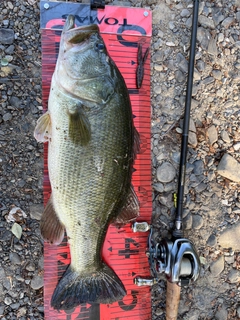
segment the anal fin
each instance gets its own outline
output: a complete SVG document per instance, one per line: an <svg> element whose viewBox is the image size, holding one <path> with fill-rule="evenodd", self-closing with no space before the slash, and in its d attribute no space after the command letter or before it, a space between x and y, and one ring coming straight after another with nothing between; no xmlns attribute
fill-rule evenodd
<svg viewBox="0 0 240 320"><path fill-rule="evenodd" d="M53 244L60 244L62 241L64 237L64 227L62 223L60 221L54 209L52 201L52 198L50 198L46 206L42 215L40 225L40 229L42 236L44 240Z"/></svg>
<svg viewBox="0 0 240 320"><path fill-rule="evenodd" d="M136 219L139 215L139 201L132 185L131 185L129 193L127 197L126 202L120 213L116 218L113 223L117 226L120 227L125 224L131 221Z"/></svg>
<svg viewBox="0 0 240 320"><path fill-rule="evenodd" d="M47 142L51 137L51 120L49 112L47 112L44 114L38 119L37 124L34 131L34 135L35 139L39 142Z"/></svg>

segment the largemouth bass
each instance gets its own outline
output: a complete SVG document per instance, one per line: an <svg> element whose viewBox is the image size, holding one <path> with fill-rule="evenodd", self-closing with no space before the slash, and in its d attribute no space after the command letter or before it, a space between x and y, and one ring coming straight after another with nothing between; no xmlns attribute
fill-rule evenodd
<svg viewBox="0 0 240 320"><path fill-rule="evenodd" d="M124 80L115 64L108 54L97 25L85 26L74 28L74 16L69 15L62 32L58 58L52 79L48 104L48 111L38 120L34 134L35 138L42 143L48 141L48 167L52 193L43 213L40 226L42 236L45 240L55 244L60 244L66 231L70 247L71 263L55 289L51 302L52 307L56 309L71 309L82 303L110 303L122 299L126 292L123 283L111 268L104 263L101 256L101 250L109 224L113 222L117 224L125 223L138 215L139 203L131 184L131 180L134 158L139 146L139 139L133 124L130 100Z"/></svg>

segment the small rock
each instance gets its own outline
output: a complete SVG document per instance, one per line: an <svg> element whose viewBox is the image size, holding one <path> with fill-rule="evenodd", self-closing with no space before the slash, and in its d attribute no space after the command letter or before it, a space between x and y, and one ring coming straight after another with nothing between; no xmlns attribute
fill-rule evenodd
<svg viewBox="0 0 240 320"><path fill-rule="evenodd" d="M12 114L10 113L5 113L3 116L3 120L5 121L9 121L12 120Z"/></svg>
<svg viewBox="0 0 240 320"><path fill-rule="evenodd" d="M183 227L185 230L189 230L192 229L192 223L193 219L192 218L192 214L190 213L184 218L183 219Z"/></svg>
<svg viewBox="0 0 240 320"><path fill-rule="evenodd" d="M233 147L235 151L239 151L240 149L240 142L239 142L235 144L234 143Z"/></svg>
<svg viewBox="0 0 240 320"><path fill-rule="evenodd" d="M168 182L172 181L176 175L176 170L172 165L172 164L168 162L164 162L164 163L160 165L157 169L157 179L161 182L167 183Z"/></svg>
<svg viewBox="0 0 240 320"><path fill-rule="evenodd" d="M220 256L216 261L212 262L212 264L210 266L210 270L213 276L215 277L219 276L224 269L224 256Z"/></svg>
<svg viewBox="0 0 240 320"><path fill-rule="evenodd" d="M158 199L161 204L169 208L171 208L173 205L172 193L164 193L160 195L159 195Z"/></svg>
<svg viewBox="0 0 240 320"><path fill-rule="evenodd" d="M222 72L219 70L214 70L212 71L213 77L217 80L221 80L222 78Z"/></svg>
<svg viewBox="0 0 240 320"><path fill-rule="evenodd" d="M176 57L178 65L178 67L182 72L187 73L188 71L188 62L184 56L180 53L178 53Z"/></svg>
<svg viewBox="0 0 240 320"><path fill-rule="evenodd" d="M29 262L26 267L26 270L31 272L34 271L35 271L35 264L33 262Z"/></svg>
<svg viewBox="0 0 240 320"><path fill-rule="evenodd" d="M153 189L158 192L161 193L164 191L164 185L161 183L157 183L153 184Z"/></svg>
<svg viewBox="0 0 240 320"><path fill-rule="evenodd" d="M240 12L239 10L236 14L236 18L239 23L240 21Z"/></svg>
<svg viewBox="0 0 240 320"><path fill-rule="evenodd" d="M175 73L175 77L176 81L180 83L184 81L186 78L186 77L182 71L181 70L177 70Z"/></svg>
<svg viewBox="0 0 240 320"><path fill-rule="evenodd" d="M213 38L211 38L209 42L208 49L207 48L208 53L214 56L217 56L218 54L218 49L216 44L216 40Z"/></svg>
<svg viewBox="0 0 240 320"><path fill-rule="evenodd" d="M30 284L32 288L32 289L37 290L41 288L42 286L43 288L43 276L36 275L32 278L31 283L32 284Z"/></svg>
<svg viewBox="0 0 240 320"><path fill-rule="evenodd" d="M14 31L11 29L0 28L0 43L3 44L12 44L14 41Z"/></svg>
<svg viewBox="0 0 240 320"><path fill-rule="evenodd" d="M177 45L173 42L166 42L166 45L170 47L173 47Z"/></svg>
<svg viewBox="0 0 240 320"><path fill-rule="evenodd" d="M13 9L13 4L9 1L7 2L9 9L13 10L11 9Z"/></svg>
<svg viewBox="0 0 240 320"><path fill-rule="evenodd" d="M230 256L225 256L225 261L229 264L233 264L235 260L235 259L234 255Z"/></svg>
<svg viewBox="0 0 240 320"><path fill-rule="evenodd" d="M20 304L21 303L16 302L18 303L14 303L9 306L14 310L17 310L19 308Z"/></svg>
<svg viewBox="0 0 240 320"><path fill-rule="evenodd" d="M21 257L16 253L14 252L12 252L9 254L9 258L10 260L13 264L17 264L17 265L22 263Z"/></svg>
<svg viewBox="0 0 240 320"><path fill-rule="evenodd" d="M4 302L6 305L10 305L12 303L12 299L11 298L7 296L4 300Z"/></svg>
<svg viewBox="0 0 240 320"><path fill-rule="evenodd" d="M192 227L193 229L197 229L197 230L201 228L202 227L204 222L202 217L199 215L193 215L192 218Z"/></svg>
<svg viewBox="0 0 240 320"><path fill-rule="evenodd" d="M199 42L201 46L204 50L207 50L209 42L210 37L211 37L209 32L204 28L203 27L199 27L197 33L197 39Z"/></svg>
<svg viewBox="0 0 240 320"><path fill-rule="evenodd" d="M240 282L240 271L238 270L233 269L229 272L228 277L228 279L230 283L236 283Z"/></svg>
<svg viewBox="0 0 240 320"><path fill-rule="evenodd" d="M207 241L207 245L213 247L217 244L217 240L216 236L212 234L213 235L210 235Z"/></svg>
<svg viewBox="0 0 240 320"><path fill-rule="evenodd" d="M196 127L194 122L192 118L190 116L189 126L189 130L196 133Z"/></svg>
<svg viewBox="0 0 240 320"><path fill-rule="evenodd" d="M232 142L231 141L227 131L223 130L221 133L221 137L224 142L228 143Z"/></svg>
<svg viewBox="0 0 240 320"><path fill-rule="evenodd" d="M194 174L197 175L202 175L204 171L204 164L202 160L197 160L193 163L194 167Z"/></svg>
<svg viewBox="0 0 240 320"><path fill-rule="evenodd" d="M40 270L43 270L44 268L44 256L41 256L38 262L38 266Z"/></svg>
<svg viewBox="0 0 240 320"><path fill-rule="evenodd" d="M196 133L189 131L188 140L189 144L190 144L194 147L196 147L198 143L197 138L197 137Z"/></svg>
<svg viewBox="0 0 240 320"><path fill-rule="evenodd" d="M222 306L222 308L218 310L215 314L215 318L213 319L220 320L227 320L228 318L228 314L227 310L225 306Z"/></svg>
<svg viewBox="0 0 240 320"><path fill-rule="evenodd" d="M40 220L43 212L44 211L44 207L43 204L34 204L30 206L30 215L32 219Z"/></svg>
<svg viewBox="0 0 240 320"><path fill-rule="evenodd" d="M14 45L10 45L6 50L5 48L5 53L8 55L12 55L14 52L15 46Z"/></svg>
<svg viewBox="0 0 240 320"><path fill-rule="evenodd" d="M1 281L4 277L5 279L5 272L4 267L3 269L0 265L0 279Z"/></svg>
<svg viewBox="0 0 240 320"><path fill-rule="evenodd" d="M24 305L23 307L21 307L18 311L18 316L21 317L26 315L27 309Z"/></svg>
<svg viewBox="0 0 240 320"><path fill-rule="evenodd" d="M224 16L219 9L220 8L215 8L217 9L213 10L213 14L212 17L215 24L216 27L220 22L222 22L224 20Z"/></svg>
<svg viewBox="0 0 240 320"><path fill-rule="evenodd" d="M207 85L214 82L215 81L213 77L207 77L203 79L202 82L204 85Z"/></svg>
<svg viewBox="0 0 240 320"><path fill-rule="evenodd" d="M213 124L212 126L208 128L207 132L210 145L214 144L218 139L218 134L215 126Z"/></svg>
<svg viewBox="0 0 240 320"><path fill-rule="evenodd" d="M219 245L224 248L232 248L232 250L236 251L240 251L240 244L239 240L240 232L240 223L238 223L234 225L229 225L220 235L218 241Z"/></svg>
<svg viewBox="0 0 240 320"><path fill-rule="evenodd" d="M198 19L198 22L204 27L212 29L215 29L215 26L213 20L210 20L212 19L205 17L207 16L200 15Z"/></svg>
<svg viewBox="0 0 240 320"><path fill-rule="evenodd" d="M224 154L218 166L217 170L218 174L219 174L228 179L236 182L240 182L240 163L231 156L228 154Z"/></svg>
<svg viewBox="0 0 240 320"><path fill-rule="evenodd" d="M0 316L3 316L4 314L5 306L4 305L0 305Z"/></svg>
<svg viewBox="0 0 240 320"><path fill-rule="evenodd" d="M188 9L183 9L180 14L182 18L183 17L189 17L191 13L190 12Z"/></svg>
<svg viewBox="0 0 240 320"><path fill-rule="evenodd" d="M229 17L225 19L222 21L222 26L225 28L229 28L229 27L234 21L235 20L234 17Z"/></svg>

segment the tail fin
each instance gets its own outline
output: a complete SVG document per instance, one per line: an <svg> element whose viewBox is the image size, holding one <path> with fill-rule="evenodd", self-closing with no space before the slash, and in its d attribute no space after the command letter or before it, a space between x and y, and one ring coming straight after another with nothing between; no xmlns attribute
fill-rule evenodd
<svg viewBox="0 0 240 320"><path fill-rule="evenodd" d="M79 305L83 303L99 303L106 304L121 300L126 294L125 289L121 281L112 269L110 269L107 265L103 264L103 267L97 271L82 275L77 272L72 270L71 265L68 268L59 282L53 294L51 302L51 306L55 309L60 310L68 310L74 308Z"/></svg>

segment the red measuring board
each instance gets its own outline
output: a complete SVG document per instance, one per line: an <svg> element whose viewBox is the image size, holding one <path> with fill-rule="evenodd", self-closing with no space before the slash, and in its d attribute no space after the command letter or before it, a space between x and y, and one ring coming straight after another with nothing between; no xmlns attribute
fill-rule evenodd
<svg viewBox="0 0 240 320"><path fill-rule="evenodd" d="M146 61L142 88L136 89L136 75L138 43L142 44L143 54L150 45L152 18L150 11L142 8L133 8L106 6L104 10L90 10L90 5L65 2L55 2L41 1L42 58L42 75L43 107L46 112L51 80L57 58L61 31L66 15L71 14L75 15L76 26L94 23L98 24L109 54L115 62L122 74L127 85L132 105L135 125L140 135L141 143L141 150L135 162L132 182L140 202L140 215L137 221L151 221L152 209L150 135L150 54ZM53 292L59 280L69 264L71 259L66 236L60 246L44 244L44 296L45 320L72 320L79 319L102 320L121 320L125 319L140 320L151 320L151 296L149 287L139 287L134 284L135 276L146 277L150 276L148 260L145 254L148 237L148 233L132 233L131 224L127 224L122 228L118 229L110 224L102 251L103 260L115 271L122 281L127 291L127 295L122 300L109 305L89 304L83 304L73 310L59 312L51 308L50 303ZM44 144L44 204L46 205L51 193L51 189L48 176L47 159L47 144Z"/></svg>

